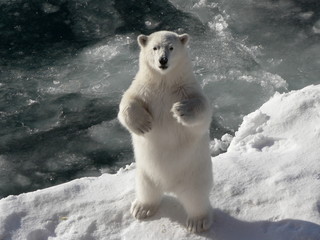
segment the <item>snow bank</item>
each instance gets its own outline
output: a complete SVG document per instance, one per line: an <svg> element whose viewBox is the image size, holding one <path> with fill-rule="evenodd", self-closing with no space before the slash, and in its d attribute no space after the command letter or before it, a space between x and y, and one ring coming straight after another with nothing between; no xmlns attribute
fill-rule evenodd
<svg viewBox="0 0 320 240"><path fill-rule="evenodd" d="M282 95L277 94L259 109L245 117L227 152L212 159L215 184L211 196L211 200L215 217L214 224L208 233L197 235L188 233L183 227L186 217L182 207L172 196L166 196L157 214L148 221L135 221L129 213L130 203L134 197L134 165L121 170L115 175L105 174L100 177L79 179L59 186L17 196L11 196L0 200L0 240L19 239L33 240L54 239L82 240L103 239L196 239L241 240L320 240L320 89L320 84Z"/></svg>

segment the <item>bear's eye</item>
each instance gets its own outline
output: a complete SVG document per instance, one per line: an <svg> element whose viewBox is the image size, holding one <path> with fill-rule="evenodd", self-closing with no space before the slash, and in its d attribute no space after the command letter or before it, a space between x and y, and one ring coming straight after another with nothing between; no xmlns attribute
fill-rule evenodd
<svg viewBox="0 0 320 240"><path fill-rule="evenodd" d="M169 50L172 51L173 49L173 47L170 47Z"/></svg>
<svg viewBox="0 0 320 240"><path fill-rule="evenodd" d="M157 49L157 47L154 47L153 50L156 51Z"/></svg>

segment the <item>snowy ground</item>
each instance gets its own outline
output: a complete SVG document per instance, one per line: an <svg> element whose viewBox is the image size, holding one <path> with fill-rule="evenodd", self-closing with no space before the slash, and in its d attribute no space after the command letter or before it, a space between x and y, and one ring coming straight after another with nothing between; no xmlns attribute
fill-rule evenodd
<svg viewBox="0 0 320 240"><path fill-rule="evenodd" d="M201 235L190 234L185 230L184 225L186 216L182 207L172 196L165 197L157 214L148 221L135 221L129 213L130 203L134 197L134 165L121 170L115 175L105 174L100 177L82 178L65 184L30 193L12 196L0 200L0 240L42 240L46 239L81 240L104 239L204 239L229 240L320 240L320 84L285 94L277 94L259 109L245 117L227 152L212 159L215 184L211 196L211 201L215 218L214 223L209 232Z"/></svg>

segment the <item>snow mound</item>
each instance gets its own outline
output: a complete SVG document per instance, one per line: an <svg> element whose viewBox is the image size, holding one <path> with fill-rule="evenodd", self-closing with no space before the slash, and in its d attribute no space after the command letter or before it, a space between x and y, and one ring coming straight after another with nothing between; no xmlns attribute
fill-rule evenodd
<svg viewBox="0 0 320 240"><path fill-rule="evenodd" d="M210 142L210 148L211 156L216 156L224 152L226 152L233 138L233 136L229 134L226 134L221 137L221 140L215 138L214 140Z"/></svg>
<svg viewBox="0 0 320 240"><path fill-rule="evenodd" d="M50 188L17 196L10 196L0 200L0 240L31 240L56 239L81 240L104 239L205 239L230 240L320 240L320 230L320 88L320 84L285 94L277 94L256 111L246 116L226 153L213 157L214 187L210 196L213 207L214 223L209 232L199 235L188 233L184 227L186 215L182 207L171 194L165 197L157 214L149 220L139 221L132 218L129 212L131 202L134 198L134 184L135 164L127 166L114 175L106 174L96 178L84 178ZM226 135L216 146L222 150L231 138Z"/></svg>
<svg viewBox="0 0 320 240"><path fill-rule="evenodd" d="M308 149L313 146L319 146L320 128L320 104L319 85L307 87L299 91L295 91L285 94L276 93L274 97L264 104L261 108L245 117L243 123L239 129L234 140L230 146L230 151L270 151L281 150L288 151L295 150L296 147Z"/></svg>

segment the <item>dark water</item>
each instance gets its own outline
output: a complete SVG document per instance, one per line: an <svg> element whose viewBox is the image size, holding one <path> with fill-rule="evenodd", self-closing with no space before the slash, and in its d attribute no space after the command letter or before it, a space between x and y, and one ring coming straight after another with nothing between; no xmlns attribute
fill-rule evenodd
<svg viewBox="0 0 320 240"><path fill-rule="evenodd" d="M241 122L242 117L257 108L277 91L282 92L318 83L320 78L320 47L319 43L320 25L320 6L318 1L268 1L238 1L234 0L200 1L102 0L78 1L74 0L43 1L37 0L27 1L0 1L0 197L34 190L54 185L84 176L97 176L105 172L112 172L133 161L129 135L119 124L116 117L121 94L129 85L138 67L138 47L135 39L140 32L146 34L163 29L190 34L192 38L190 50L195 72L214 108L211 138L219 138L226 133L233 133Z"/></svg>

